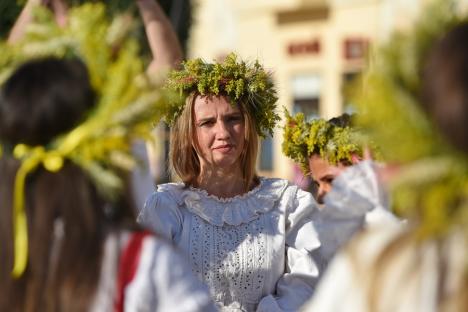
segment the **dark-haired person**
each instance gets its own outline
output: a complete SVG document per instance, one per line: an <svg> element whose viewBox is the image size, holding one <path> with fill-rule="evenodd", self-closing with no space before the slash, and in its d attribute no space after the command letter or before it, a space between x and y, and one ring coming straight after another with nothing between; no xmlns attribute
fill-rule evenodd
<svg viewBox="0 0 468 312"><path fill-rule="evenodd" d="M122 192L115 201L109 201L99 191L99 183L89 175L89 168L83 168L72 152L63 155L54 143L61 138L69 137L88 117L95 105L94 94L85 65L77 59L61 60L49 57L29 61L18 67L2 86L0 96L0 263L0 311L212 311L214 307L206 289L192 274L190 269L179 254L161 239L142 230L136 225L132 200L128 198L129 192ZM25 249L29 251L24 269L21 264ZM26 246L16 246L21 239L26 239ZM24 210L24 220L18 209L19 204ZM62 162L57 163L57 155L61 155Z"/></svg>
<svg viewBox="0 0 468 312"><path fill-rule="evenodd" d="M284 139L282 148L285 155L289 157L299 164L305 174L310 176L313 184L312 190L321 208L314 212L317 231L320 239L323 243L317 251L315 256L323 259L321 269L324 270L330 258L351 239L353 235L371 224L391 222L397 222L396 218L388 210L387 199L378 182L379 178L374 171L376 164L367 159L364 138L360 130L352 124L352 116L345 114L326 120L321 118L307 121L301 112L293 116L286 112L286 122L283 134ZM331 190L343 188L342 181L347 179L350 175L354 177L352 190L345 194ZM360 175L356 177L355 170L359 170Z"/></svg>

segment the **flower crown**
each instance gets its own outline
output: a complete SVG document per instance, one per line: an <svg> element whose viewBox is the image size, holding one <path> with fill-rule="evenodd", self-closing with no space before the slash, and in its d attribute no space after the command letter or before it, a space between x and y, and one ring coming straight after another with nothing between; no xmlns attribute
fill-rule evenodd
<svg viewBox="0 0 468 312"><path fill-rule="evenodd" d="M242 61L238 61L236 54L230 53L222 63L206 63L200 58L186 61L182 63L183 68L180 70L174 70L170 73L164 88L175 91L179 95L170 102L169 110L164 119L169 124L173 124L175 120L179 117L185 106L185 98L192 93L197 93L203 95L226 95L229 99L231 104L234 105L238 103L244 106L255 121L257 133L264 138L268 132L271 136L276 123L280 118L275 111L276 109L277 95L270 74L256 61L252 66Z"/></svg>
<svg viewBox="0 0 468 312"><path fill-rule="evenodd" d="M28 59L48 56L63 57L73 56L81 58L88 67L91 83L97 94L96 107L87 119L70 131L54 139L45 146L27 146L21 143L13 147L13 156L21 161L21 165L16 175L14 193L14 210L13 214L15 259L13 273L14 278L21 276L27 265L28 249L27 220L24 208L24 189L27 176L41 165L48 171L55 172L61 169L65 160L70 160L82 168L89 176L101 193L111 199L121 190L122 184L117 169L130 170L137 162L131 152L131 144L136 138L152 140L151 132L154 123L160 119L164 110L163 98L160 93L145 76L144 67L139 56L137 42L129 36L130 25L126 17L117 17L110 23L106 15L104 5L88 3L70 10L68 23L62 29L56 24L52 15L48 10L39 7L34 10L34 22L30 24L23 39L14 45L0 42L0 84L9 77L16 67Z"/></svg>
<svg viewBox="0 0 468 312"><path fill-rule="evenodd" d="M336 125L324 119L316 119L309 121L305 120L304 114L299 113L292 117L289 112L285 110L286 123L284 127L282 149L284 154L292 159L299 164L304 173L308 173L310 171L308 167L308 158L315 152L332 164L336 164L341 161L352 161L352 155L362 156L363 152L362 144L363 140L362 136L357 129L347 126L343 126Z"/></svg>

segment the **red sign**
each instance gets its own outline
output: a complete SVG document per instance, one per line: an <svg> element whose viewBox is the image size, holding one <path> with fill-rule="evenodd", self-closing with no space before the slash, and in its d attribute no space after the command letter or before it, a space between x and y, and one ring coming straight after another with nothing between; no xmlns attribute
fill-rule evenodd
<svg viewBox="0 0 468 312"><path fill-rule="evenodd" d="M320 53L320 41L317 39L312 39L314 40L296 42L290 43L287 48L288 52L288 54L292 56L304 54L316 54Z"/></svg>

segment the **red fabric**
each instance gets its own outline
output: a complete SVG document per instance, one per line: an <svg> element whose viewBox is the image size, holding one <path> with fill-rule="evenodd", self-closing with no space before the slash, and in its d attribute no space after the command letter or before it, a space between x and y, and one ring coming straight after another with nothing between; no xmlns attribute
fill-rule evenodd
<svg viewBox="0 0 468 312"><path fill-rule="evenodd" d="M114 305L114 312L124 312L124 305L125 289L129 283L133 280L135 274L138 267L141 252L141 248L144 237L145 237L151 234L147 231L141 231L132 233L128 243L122 252L120 259L119 270L117 280L117 292L116 299Z"/></svg>

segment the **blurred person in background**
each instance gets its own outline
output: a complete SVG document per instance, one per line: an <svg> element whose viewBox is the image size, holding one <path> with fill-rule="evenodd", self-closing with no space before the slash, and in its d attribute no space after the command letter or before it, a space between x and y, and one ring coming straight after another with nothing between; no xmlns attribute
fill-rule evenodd
<svg viewBox="0 0 468 312"><path fill-rule="evenodd" d="M179 40L169 20L161 8L157 0L135 0L140 15L144 26L152 57L151 61L147 69L148 76L155 81L162 80L169 70L180 64L183 58L183 55ZM140 166L133 169L130 177L131 181L129 191L131 191L135 202L135 207L138 211L142 208L146 199L154 191L155 177L155 173L161 172L161 162L157 157L156 152L152 148L153 144L147 144L141 140L136 140L133 144L133 153L137 156L140 161ZM21 13L9 34L8 41L10 43L18 42L24 35L27 28L31 23L33 19L33 15L32 11L35 6L41 6L49 8L54 14L55 21L62 27L67 24L69 6L66 0L28 0L25 5Z"/></svg>
<svg viewBox="0 0 468 312"><path fill-rule="evenodd" d="M326 120L322 118L306 121L304 115L299 113L292 117L286 110L286 121L283 132L283 153L300 165L305 175L310 176L314 185L312 190L321 208L313 213L318 235L323 243L318 250L314 251L316 257L322 260L322 272L326 267L327 263L326 259L331 259L337 251L349 241L355 233L368 226L376 223L393 222L397 220L388 209L387 200L383 191L379 186L378 179L374 172L375 164L367 160L365 144L369 144L364 137L361 130L352 124L353 116L345 114ZM327 196L333 188L340 188L341 175L354 177L353 192L343 193L338 196L334 196L335 192ZM359 175L354 174L354 167L358 167L360 171Z"/></svg>
<svg viewBox="0 0 468 312"><path fill-rule="evenodd" d="M468 27L466 20L458 21L454 14L444 25L444 19L439 19L438 28L448 31L441 35L433 35L434 28L425 28L423 22L411 33L428 40L418 42L435 42L429 53L419 53L414 37L406 36L400 44L391 43L395 53L376 55L385 58L368 79L371 88L375 87L375 97L383 90L397 86L409 94L414 91L405 84L389 84L403 72L395 71L389 75L385 64L389 55L400 57L422 56L423 60L412 64L423 64L422 70L413 72L422 73L419 101L407 102L404 111L399 110L401 102L395 100L401 93L382 99L389 106L384 110L374 111L367 124L382 138L393 139L395 144L404 144L404 149L392 151L401 162L399 172L387 183L391 190L393 204L399 212L407 217L407 226L385 226L370 228L359 236L341 253L335 258L311 302L306 306L305 311L466 311L468 307L467 251L468 171L467 153L468 149ZM398 133L388 132L386 121L397 124L403 121L408 125L400 135L420 138L407 144L402 140L397 140ZM349 176L341 185L341 189L332 190L337 197L353 191L353 177ZM409 125L404 116L414 118L418 113L412 106L419 102L428 116ZM368 95L363 107L370 108L376 99ZM415 158L414 153L419 147L421 156ZM391 141L385 141L391 150ZM426 121L431 127L425 128ZM433 13L429 19L434 20Z"/></svg>

